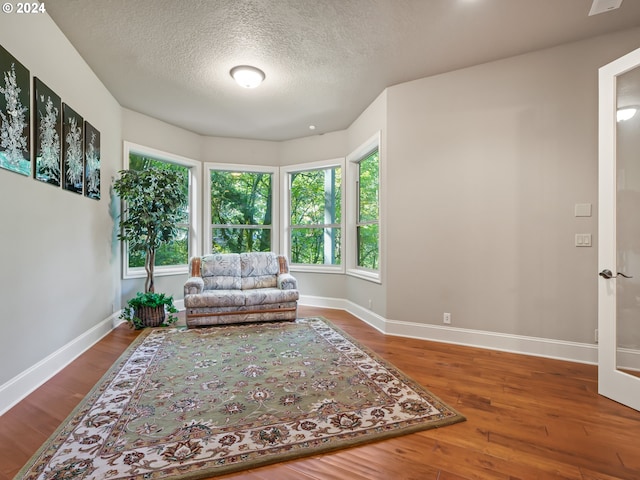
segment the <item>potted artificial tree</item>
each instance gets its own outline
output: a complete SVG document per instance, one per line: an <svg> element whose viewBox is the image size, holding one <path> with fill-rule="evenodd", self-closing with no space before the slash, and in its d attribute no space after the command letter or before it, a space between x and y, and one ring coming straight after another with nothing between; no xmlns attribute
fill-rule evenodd
<svg viewBox="0 0 640 480"><path fill-rule="evenodd" d="M115 181L113 188L123 201L123 211L120 217L120 232L117 238L128 243L130 248L144 250L146 276L144 293L138 292L135 298L129 300L120 317L126 320L134 328L173 324L178 319L172 314L177 312L171 296L155 292L154 279L154 269L156 253L158 247L173 240L177 233L176 225L180 220L186 201L181 185L182 179L177 171L152 167L141 170L120 170L120 178Z"/></svg>

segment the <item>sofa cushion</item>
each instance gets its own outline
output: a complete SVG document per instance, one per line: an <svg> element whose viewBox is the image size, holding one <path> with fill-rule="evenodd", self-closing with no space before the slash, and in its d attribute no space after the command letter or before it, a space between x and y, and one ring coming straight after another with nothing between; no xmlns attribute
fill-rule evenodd
<svg viewBox="0 0 640 480"><path fill-rule="evenodd" d="M205 291L210 290L240 290L242 283L240 277L222 276L214 276L210 277L203 277Z"/></svg>
<svg viewBox="0 0 640 480"><path fill-rule="evenodd" d="M241 307L245 305L245 293L240 290L205 290L203 293L194 295L188 295L184 297L184 303L186 308L209 307Z"/></svg>
<svg viewBox="0 0 640 480"><path fill-rule="evenodd" d="M273 288L277 286L277 277L280 267L277 256L272 252L250 252L250 253L240 253L241 265L241 289L246 290L260 288Z"/></svg>
<svg viewBox="0 0 640 480"><path fill-rule="evenodd" d="M242 277L241 282L242 290L260 289L267 288L277 288L277 279L276 275L264 275L260 276Z"/></svg>
<svg viewBox="0 0 640 480"><path fill-rule="evenodd" d="M200 268L205 290L224 290L241 289L241 269L240 254L215 254L203 256Z"/></svg>
<svg viewBox="0 0 640 480"><path fill-rule="evenodd" d="M262 289L244 290L242 294L246 295L245 305L249 306L265 304L274 304L288 302L294 302L298 300L299 296L299 292L296 290L281 290L277 288L260 288Z"/></svg>
<svg viewBox="0 0 640 480"><path fill-rule="evenodd" d="M270 275L277 275L279 272L279 263L276 254L272 252L252 252L248 253L240 253L241 271L241 277L254 277Z"/></svg>

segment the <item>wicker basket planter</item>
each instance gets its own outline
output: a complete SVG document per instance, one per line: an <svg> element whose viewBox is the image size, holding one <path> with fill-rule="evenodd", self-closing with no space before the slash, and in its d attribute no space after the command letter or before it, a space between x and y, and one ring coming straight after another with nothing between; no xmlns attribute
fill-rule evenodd
<svg viewBox="0 0 640 480"><path fill-rule="evenodd" d="M164 294L159 294L152 292L142 293L138 292L136 296L128 301L128 305L123 309L122 313L119 317L129 323L131 327L138 329L149 327L167 326L175 323L178 319L174 314L178 312L173 302L173 298Z"/></svg>
<svg viewBox="0 0 640 480"><path fill-rule="evenodd" d="M157 327L163 324L166 318L166 313L164 304L159 306L153 307L143 306L135 308L134 315L141 320L144 326L149 327Z"/></svg>

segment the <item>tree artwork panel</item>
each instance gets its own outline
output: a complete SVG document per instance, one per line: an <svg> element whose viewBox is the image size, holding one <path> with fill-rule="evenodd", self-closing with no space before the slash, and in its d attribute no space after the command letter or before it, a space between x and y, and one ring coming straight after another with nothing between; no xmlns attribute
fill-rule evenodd
<svg viewBox="0 0 640 480"><path fill-rule="evenodd" d="M100 198L100 132L93 127L90 123L85 121L85 129L84 133L85 143L85 196L99 200Z"/></svg>
<svg viewBox="0 0 640 480"><path fill-rule="evenodd" d="M0 167L15 172L25 175L30 175L31 171L30 140L30 72L6 50L0 45Z"/></svg>
<svg viewBox="0 0 640 480"><path fill-rule="evenodd" d="M79 194L83 193L84 172L83 129L83 118L79 115L68 105L63 103L63 187L68 190Z"/></svg>
<svg viewBox="0 0 640 480"><path fill-rule="evenodd" d="M35 77L34 84L36 113L35 118L35 164L34 175L36 179L57 186L61 185L61 139L62 119L61 98L50 89L39 79Z"/></svg>

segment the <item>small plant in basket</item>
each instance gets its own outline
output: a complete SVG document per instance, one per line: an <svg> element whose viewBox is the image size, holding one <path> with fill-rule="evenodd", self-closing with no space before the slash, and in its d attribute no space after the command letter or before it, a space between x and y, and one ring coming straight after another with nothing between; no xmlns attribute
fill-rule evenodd
<svg viewBox="0 0 640 480"><path fill-rule="evenodd" d="M126 320L132 328L139 329L146 327L168 326L173 324L177 321L177 317L173 314L178 312L173 303L173 297L162 294L151 292L144 293L138 292L136 296L128 301L128 306L124 308L122 313L119 318Z"/></svg>

